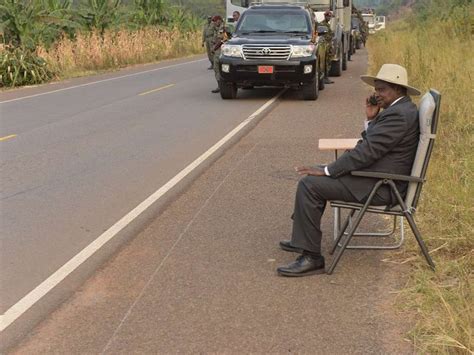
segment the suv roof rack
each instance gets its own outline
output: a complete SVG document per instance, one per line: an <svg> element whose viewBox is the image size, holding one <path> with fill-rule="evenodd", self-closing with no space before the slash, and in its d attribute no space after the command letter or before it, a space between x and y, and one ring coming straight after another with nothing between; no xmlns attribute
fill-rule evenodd
<svg viewBox="0 0 474 355"><path fill-rule="evenodd" d="M307 7L309 4L307 0L257 0L253 0L250 4L251 6L262 5L291 5Z"/></svg>

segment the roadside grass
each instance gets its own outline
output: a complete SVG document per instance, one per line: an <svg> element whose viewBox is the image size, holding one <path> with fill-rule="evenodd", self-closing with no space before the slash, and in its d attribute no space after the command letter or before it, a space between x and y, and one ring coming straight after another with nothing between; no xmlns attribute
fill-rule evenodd
<svg viewBox="0 0 474 355"><path fill-rule="evenodd" d="M474 78L473 33L464 13L460 10L447 19L431 19L423 23L407 20L395 23L370 38L368 43L369 55L369 73L375 74L383 63L397 63L407 68L410 84L425 92L430 88L436 88L442 95L441 110L437 138L428 171L427 183L422 194L422 200L415 217L437 267L434 273L427 266L414 239L410 237L405 249L396 256L398 262L410 262L412 271L407 287L400 292L399 304L412 310L417 326L409 333L417 352L425 354L473 354L474 348L473 331L474 311L473 283L474 219L474 190L473 186L474 158L474 90L472 84Z"/></svg>
<svg viewBox="0 0 474 355"><path fill-rule="evenodd" d="M51 48L47 49L40 46L37 50L38 55L45 59L52 71L56 73L59 79L63 79L121 68L129 65L150 63L168 59L203 53L201 45L201 32L181 32L177 30L165 30L152 27L134 31L130 30L107 31L102 35L97 31L81 33L77 34L74 40L64 37L56 42Z"/></svg>

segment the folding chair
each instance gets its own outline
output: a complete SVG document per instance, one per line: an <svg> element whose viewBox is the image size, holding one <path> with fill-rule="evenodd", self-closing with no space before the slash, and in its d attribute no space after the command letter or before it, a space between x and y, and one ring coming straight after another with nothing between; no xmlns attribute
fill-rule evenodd
<svg viewBox="0 0 474 355"><path fill-rule="evenodd" d="M368 177L379 179L373 188L365 204L343 202L345 201L331 201L331 207L349 210L349 214L342 226L330 252L332 254L339 248L326 274L332 274L343 253L354 235L365 213L371 213L395 216L406 219L430 267L434 270L435 266L430 256L419 231L413 218L421 193L433 147L438 123L441 97L440 93L433 88L422 97L419 106L420 136L415 158L410 176L364 171L352 171L351 174L355 176ZM389 186L396 197L398 203L395 207L385 206L374 206L370 204L377 190L384 184ZM408 187L405 201L401 196L394 181L408 181ZM354 219L354 215L357 210L358 212Z"/></svg>

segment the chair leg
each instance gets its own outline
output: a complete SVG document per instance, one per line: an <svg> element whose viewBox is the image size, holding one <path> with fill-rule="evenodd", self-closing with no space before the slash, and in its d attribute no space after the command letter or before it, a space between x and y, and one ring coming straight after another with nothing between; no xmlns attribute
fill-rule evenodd
<svg viewBox="0 0 474 355"><path fill-rule="evenodd" d="M355 212L355 210L351 210L342 227L339 231L338 235L331 248L330 253L332 255L336 249L342 237L343 236L347 234L345 232L349 224L350 219L351 219Z"/></svg>
<svg viewBox="0 0 474 355"><path fill-rule="evenodd" d="M374 196L376 192L383 183L383 180L381 180L376 183L371 192L366 202L358 214L351 229L350 230L346 238L343 242L341 247L336 254L329 268L326 272L328 274L332 274L332 273L340 259L347 246L352 238L360 223ZM342 231L341 236L345 233ZM337 242L335 244L337 247Z"/></svg>
<svg viewBox="0 0 474 355"><path fill-rule="evenodd" d="M418 229L411 213L409 212L405 203L401 197L393 181L389 180L388 182L395 194L398 201L404 212L404 214L416 239L425 258L430 266L432 270L435 270L435 265L422 238L421 234Z"/></svg>
<svg viewBox="0 0 474 355"><path fill-rule="evenodd" d="M391 250L398 249L403 245L404 237L403 216L400 216L400 237L398 241L392 244L379 246L373 245L351 245L347 246L347 249L372 250ZM396 228L397 216L394 216L394 220L393 227L392 231L388 232L376 233L355 233L353 237L362 237L383 238L387 238L392 236L396 232Z"/></svg>

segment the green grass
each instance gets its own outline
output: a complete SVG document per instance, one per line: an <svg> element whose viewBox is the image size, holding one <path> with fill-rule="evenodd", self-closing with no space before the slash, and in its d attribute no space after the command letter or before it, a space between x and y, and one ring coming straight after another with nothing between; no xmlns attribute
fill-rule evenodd
<svg viewBox="0 0 474 355"><path fill-rule="evenodd" d="M408 287L402 291L399 303L409 308L415 315L416 325L409 335L419 353L428 354L472 354L474 350L473 331L473 298L474 204L473 174L474 170L474 106L474 90L472 84L474 80L473 39L471 28L473 5L463 8L456 8L441 20L436 17L430 17L425 21L418 21L414 18L393 24L370 38L369 43L370 73L375 74L382 64L388 62L400 64L407 68L411 84L423 91L434 88L441 92L442 98L439 130L428 172L428 179L422 194L422 200L415 217L437 267L436 272L431 272L412 237L399 257L411 260L411 273ZM387 53L391 56L388 60Z"/></svg>

